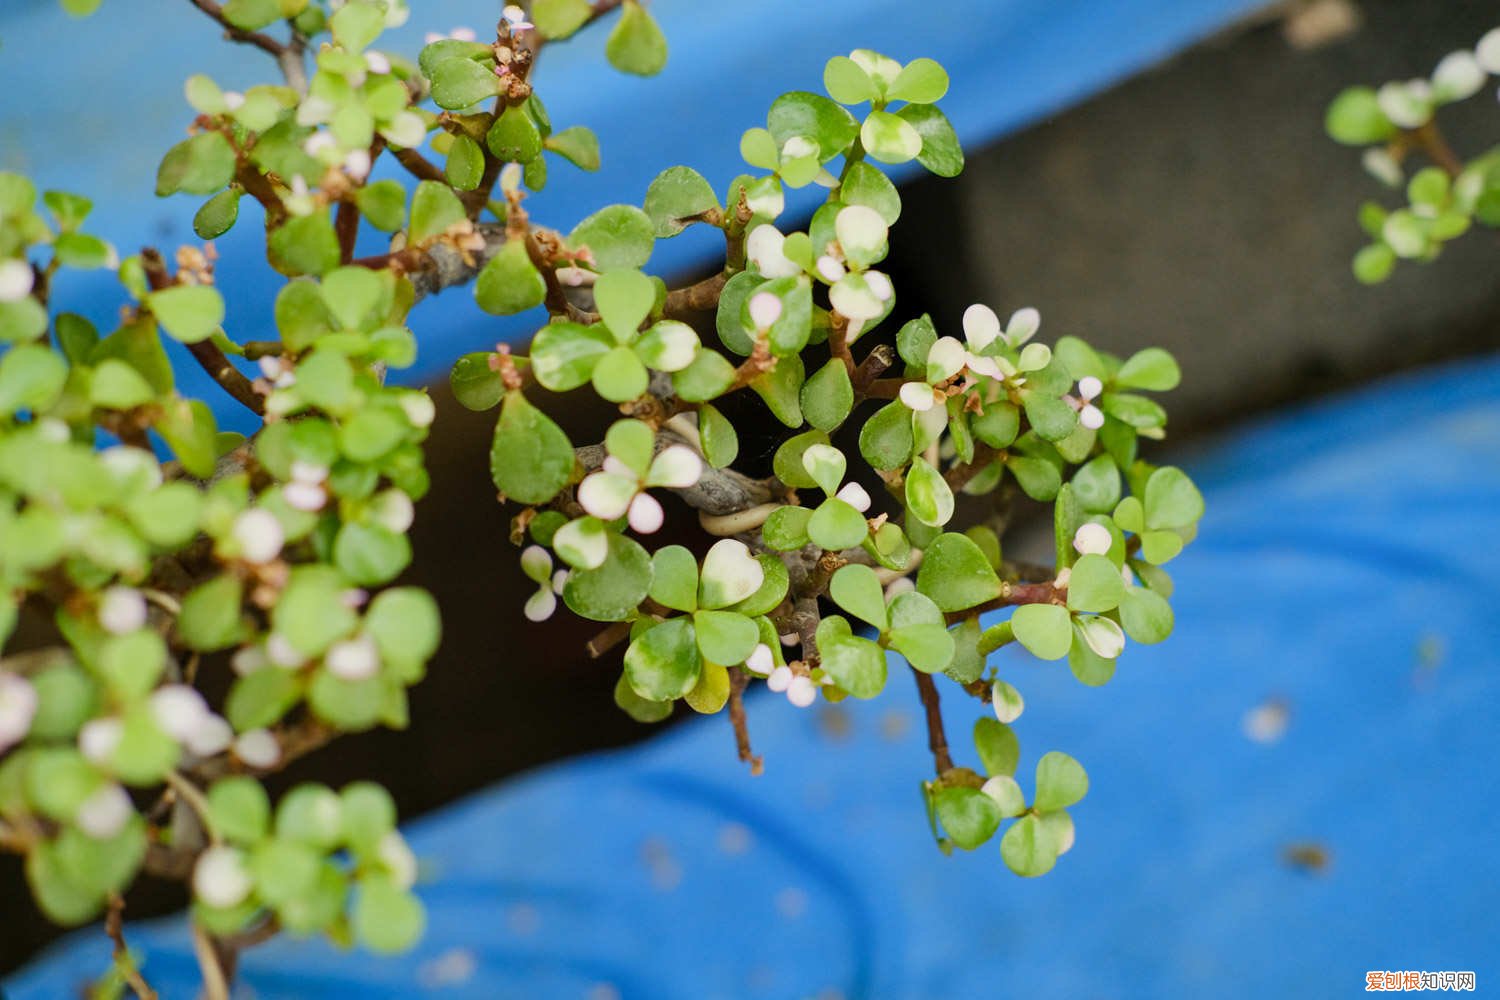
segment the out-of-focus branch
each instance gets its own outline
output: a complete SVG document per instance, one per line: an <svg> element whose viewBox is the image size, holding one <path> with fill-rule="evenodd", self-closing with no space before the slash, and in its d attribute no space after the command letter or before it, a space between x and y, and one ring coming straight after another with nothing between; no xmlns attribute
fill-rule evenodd
<svg viewBox="0 0 1500 1000"><path fill-rule="evenodd" d="M932 676L916 669L912 669L924 710L928 734L929 748L933 756L937 773L940 778L955 766L947 742L940 705L940 697Z"/></svg>

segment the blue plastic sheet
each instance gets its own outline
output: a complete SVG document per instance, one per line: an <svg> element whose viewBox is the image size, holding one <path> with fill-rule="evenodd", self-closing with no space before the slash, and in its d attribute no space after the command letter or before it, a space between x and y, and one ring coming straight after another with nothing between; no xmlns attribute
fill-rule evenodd
<svg viewBox="0 0 1500 1000"><path fill-rule="evenodd" d="M1130 648L1110 686L1087 690L1063 667L1004 652L1004 671L1028 699L1020 722L1023 785L1041 752L1064 748L1088 767L1093 788L1075 810L1078 844L1046 878L1022 881L1005 871L996 844L945 859L932 844L917 786L931 767L909 677L893 670L889 692L873 703L800 711L762 690L748 705L756 750L767 754L767 774L752 780L736 759L726 719L699 719L639 748L568 762L492 790L409 825L432 924L415 954L385 961L311 942L279 941L246 955L243 976L257 997L835 998L1333 996L1362 991L1366 969L1473 970L1483 991L1498 972L1494 910L1500 874L1496 712L1500 712L1500 558L1500 361L1485 361L1396 380L1230 435L1188 461L1209 501L1199 540L1176 562L1178 630L1164 646ZM15 1000L59 997L108 958L103 934L90 930L7 984ZM191 996L196 975L181 922L132 929L150 977L168 998ZM1275 695L1290 705L1290 725L1277 743L1253 742L1241 730L1245 713ZM971 764L967 730L982 708L946 685L950 738ZM1318 874L1288 867L1282 851L1298 841L1323 845L1332 862Z"/></svg>
<svg viewBox="0 0 1500 1000"><path fill-rule="evenodd" d="M604 162L599 174L586 174L555 160L547 189L527 202L535 221L567 230L589 213L611 202L640 202L656 173L679 162L699 169L721 193L745 167L738 157L738 139L746 128L763 124L770 101L787 89L821 90L822 67L829 57L862 45L905 59L934 56L949 68L954 86L941 104L970 152L1017 127L1059 110L1191 43L1262 0L950 0L926 4L900 0L755 0L654 0L650 7L668 35L672 53L664 73L645 81L610 71L602 56L605 31L595 29L546 50L538 69L538 89L557 128L583 124L598 132ZM0 168L32 171L44 185L95 196L100 204L89 228L130 253L142 245L195 242L190 223L201 199L153 197L155 172L163 151L183 137L193 114L180 95L185 77L207 72L228 89L274 79L274 64L258 50L216 42L220 31L183 0L152 0L146 20L142 0L107 0L92 19L69 23L54 0L6 0L0 7L0 93L25 96L6 105L0 137ZM443 378L457 355L530 334L545 318L541 311L501 320L481 314L461 289L421 304L411 320L422 344L419 364L399 377L412 384ZM233 336L242 341L274 337L271 304L282 280L265 265L258 210L246 198L239 225L220 241L219 283L229 300ZM483 30L501 5L477 0L416 0L412 21L381 44L415 56L425 31L465 24ZM103 324L113 323L121 297L111 278L64 273L53 298ZM722 254L722 240L693 231L659 243L647 269L671 277ZM178 367L184 391L209 399L228 428L247 431L255 422L188 361ZM823 196L815 187L787 201L793 216ZM361 253L381 252L379 234L372 234Z"/></svg>

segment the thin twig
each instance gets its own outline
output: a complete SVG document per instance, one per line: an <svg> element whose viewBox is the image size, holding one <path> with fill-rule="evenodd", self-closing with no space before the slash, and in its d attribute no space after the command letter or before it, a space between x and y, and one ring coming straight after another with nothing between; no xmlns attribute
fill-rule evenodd
<svg viewBox="0 0 1500 1000"><path fill-rule="evenodd" d="M912 671L924 707L929 740L929 748L932 752L937 773L940 778L955 766L949 750L940 707L940 697L932 676L913 667Z"/></svg>
<svg viewBox="0 0 1500 1000"><path fill-rule="evenodd" d="M763 758L752 752L749 734L747 717L743 701L743 694L750 680L748 673L742 667L732 667L729 671L731 684L728 705L730 718L734 729L738 754L741 761L749 764L752 776L760 776L764 772Z"/></svg>
<svg viewBox="0 0 1500 1000"><path fill-rule="evenodd" d="M129 951L124 938L123 921L124 899L116 892L110 896L106 920L106 932L113 942L113 958L116 968L125 981L140 1000L157 1000L158 994L151 988L142 975Z"/></svg>
<svg viewBox="0 0 1500 1000"><path fill-rule="evenodd" d="M233 25L226 19L222 6L214 0L188 0L196 7L224 27L227 37L235 41L252 45L280 59L288 47L269 36L261 33L247 31Z"/></svg>
<svg viewBox="0 0 1500 1000"><path fill-rule="evenodd" d="M192 922L192 931L194 950L204 979L203 994L206 1000L229 1000L229 982L214 943L207 932L196 922Z"/></svg>

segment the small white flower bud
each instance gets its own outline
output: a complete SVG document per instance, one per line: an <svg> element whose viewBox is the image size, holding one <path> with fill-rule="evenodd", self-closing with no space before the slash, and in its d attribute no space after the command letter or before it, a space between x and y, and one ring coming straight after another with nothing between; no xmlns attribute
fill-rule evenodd
<svg viewBox="0 0 1500 1000"><path fill-rule="evenodd" d="M861 513L868 511L872 503L871 497L861 484L851 481L843 485L836 493L837 498L847 503Z"/></svg>
<svg viewBox="0 0 1500 1000"><path fill-rule="evenodd" d="M30 263L21 259L8 259L0 262L0 302L15 302L29 295L34 285L34 273Z"/></svg>
<svg viewBox="0 0 1500 1000"><path fill-rule="evenodd" d="M268 729L255 729L246 732L237 737L233 745L234 754L242 761L250 766L262 769L268 769L277 765L281 758L280 746L273 734Z"/></svg>
<svg viewBox="0 0 1500 1000"><path fill-rule="evenodd" d="M101 717L86 722L79 730L77 741L81 754L92 763L104 765L110 760L123 735L123 724L120 719L113 717Z"/></svg>
<svg viewBox="0 0 1500 1000"><path fill-rule="evenodd" d="M225 107L228 111L233 112L244 106L245 101L245 97L243 93L236 91L226 91L222 94Z"/></svg>
<svg viewBox="0 0 1500 1000"><path fill-rule="evenodd" d="M1104 554L1109 551L1113 543L1111 532L1103 525L1092 521L1082 525L1076 530L1072 545L1079 554Z"/></svg>
<svg viewBox="0 0 1500 1000"><path fill-rule="evenodd" d="M365 636L334 643L325 654L324 664L332 675L348 681L362 681L374 676L380 667L379 651L372 639Z"/></svg>
<svg viewBox="0 0 1500 1000"><path fill-rule="evenodd" d="M321 484L299 481L295 481L285 485L282 490L282 494L288 505L294 509L310 513L322 510L327 501L327 492Z"/></svg>
<svg viewBox="0 0 1500 1000"><path fill-rule="evenodd" d="M763 643L758 643L745 662L745 667L756 674L765 675L769 674L775 667L772 649Z"/></svg>
<svg viewBox="0 0 1500 1000"><path fill-rule="evenodd" d="M278 519L269 511L262 508L255 508L242 512L235 520L231 533L240 546L241 555L246 561L257 564L268 563L280 554L284 541L284 531Z"/></svg>
<svg viewBox="0 0 1500 1000"><path fill-rule="evenodd" d="M510 194L515 193L520 189L523 179L523 168L517 163L508 163L502 169L500 175L500 186L503 193Z"/></svg>
<svg viewBox="0 0 1500 1000"><path fill-rule="evenodd" d="M186 746L193 755L202 758L212 757L222 752L230 746L234 738L233 729L224 718L207 711L199 723L186 739Z"/></svg>
<svg viewBox="0 0 1500 1000"><path fill-rule="evenodd" d="M187 742L207 716L209 711L205 700L197 690L184 684L170 684L157 689L150 697L151 708L158 725L177 742Z"/></svg>
<svg viewBox="0 0 1500 1000"><path fill-rule="evenodd" d="M1496 28L1489 31L1481 38L1476 47L1475 55L1480 66L1490 74L1500 75L1500 28Z"/></svg>
<svg viewBox="0 0 1500 1000"><path fill-rule="evenodd" d="M628 518L631 528L639 534L651 534L660 529L664 520L664 511L659 502L648 493L643 492L636 495L631 502L628 511Z"/></svg>
<svg viewBox="0 0 1500 1000"><path fill-rule="evenodd" d="M924 412L933 408L936 401L936 393L928 383L911 381L902 385L899 394L900 401L909 409L920 412Z"/></svg>
<svg viewBox="0 0 1500 1000"><path fill-rule="evenodd" d="M414 520L414 506L410 498L399 489L391 489L383 492L375 497L371 509L371 514L376 521L389 530L399 534L404 533L410 528Z"/></svg>
<svg viewBox="0 0 1500 1000"><path fill-rule="evenodd" d="M134 811L134 806L124 788L117 784L109 783L102 786L81 803L73 820L78 828L93 839L104 840L114 837L122 830Z"/></svg>
<svg viewBox="0 0 1500 1000"><path fill-rule="evenodd" d="M772 670L767 679L767 685L770 690L780 693L787 691L795 675L789 666L781 665Z"/></svg>
<svg viewBox="0 0 1500 1000"><path fill-rule="evenodd" d="M0 752L22 741L29 732L36 713L38 700L34 687L27 679L12 673L0 673Z"/></svg>
<svg viewBox="0 0 1500 1000"><path fill-rule="evenodd" d="M399 403L412 425L418 428L425 428L431 426L435 417L435 405L430 396L423 392L411 392L400 395Z"/></svg>
<svg viewBox="0 0 1500 1000"><path fill-rule="evenodd" d="M1058 588L1063 588L1068 586L1071 576L1071 568L1065 567L1057 573L1054 582L1054 586Z"/></svg>
<svg viewBox="0 0 1500 1000"><path fill-rule="evenodd" d="M1102 390L1102 383L1100 379L1094 376L1086 376L1078 381L1078 396L1086 401L1091 401L1099 395Z"/></svg>
<svg viewBox="0 0 1500 1000"><path fill-rule="evenodd" d="M894 296L894 290L891 282L887 275L878 271L866 271L865 276L866 285L879 301L884 302L888 301Z"/></svg>
<svg viewBox="0 0 1500 1000"><path fill-rule="evenodd" d="M198 899L211 907L226 908L238 905L248 897L253 887L253 882L242 853L235 848L224 846L215 846L207 849L200 855L194 870L192 881L194 892Z"/></svg>
<svg viewBox="0 0 1500 1000"><path fill-rule="evenodd" d="M323 483L328 477L330 469L326 466L294 459L290 467L290 473L293 481L315 485Z"/></svg>
<svg viewBox="0 0 1500 1000"><path fill-rule="evenodd" d="M377 51L367 51L365 55L365 63L370 72L381 75L390 74L392 66L387 56Z"/></svg>
<svg viewBox="0 0 1500 1000"><path fill-rule="evenodd" d="M368 176L372 167L371 158L368 150L362 148L351 151L345 158L343 166L346 174L356 182L363 182Z"/></svg>
<svg viewBox="0 0 1500 1000"><path fill-rule="evenodd" d="M264 377L273 381L280 377L286 370L285 362L278 356L269 355L258 358L258 366Z"/></svg>
<svg viewBox="0 0 1500 1000"><path fill-rule="evenodd" d="M780 317L783 309L781 300L774 294L767 292L760 292L753 295L748 306L751 319L757 330L765 330L772 326Z"/></svg>
<svg viewBox="0 0 1500 1000"><path fill-rule="evenodd" d="M231 656L230 663L232 669L239 676L246 676L269 665L269 661L263 648L259 645L247 645L239 649Z"/></svg>
<svg viewBox="0 0 1500 1000"><path fill-rule="evenodd" d="M318 159L323 152L335 149L336 141L330 133L318 131L308 137L303 143L303 150L308 156Z"/></svg>
<svg viewBox="0 0 1500 1000"><path fill-rule="evenodd" d="M805 708L813 704L816 698L816 687L808 676L800 675L791 680L786 692L788 700L796 707Z"/></svg>
<svg viewBox="0 0 1500 1000"><path fill-rule="evenodd" d="M279 668L291 670L301 668L307 661L306 656L279 633L272 633L265 642L265 652L271 664Z"/></svg>
<svg viewBox="0 0 1500 1000"><path fill-rule="evenodd" d="M1089 404L1083 407L1079 413L1080 424L1090 430L1098 430L1104 425L1104 413L1096 406Z"/></svg>
<svg viewBox="0 0 1500 1000"><path fill-rule="evenodd" d="M816 262L816 268L819 275L826 281L831 284L835 283L845 276L846 270L842 262L830 255L822 255Z"/></svg>
<svg viewBox="0 0 1500 1000"><path fill-rule="evenodd" d="M557 606L557 595L552 588L541 587L523 604L523 613L528 620L534 622L540 622L549 619L555 611Z"/></svg>
<svg viewBox="0 0 1500 1000"><path fill-rule="evenodd" d="M398 831L392 830L382 838L377 847L377 855L395 883L402 889L409 889L415 884L417 873L417 859L406 841Z"/></svg>
<svg viewBox="0 0 1500 1000"><path fill-rule="evenodd" d="M133 588L117 585L107 588L102 594L98 609L99 622L104 629L114 635L121 635L138 630L147 623L147 604L141 593Z"/></svg>
<svg viewBox="0 0 1500 1000"><path fill-rule="evenodd" d="M477 37L475 30L468 27L456 27L449 35L452 39L463 41L475 41Z"/></svg>

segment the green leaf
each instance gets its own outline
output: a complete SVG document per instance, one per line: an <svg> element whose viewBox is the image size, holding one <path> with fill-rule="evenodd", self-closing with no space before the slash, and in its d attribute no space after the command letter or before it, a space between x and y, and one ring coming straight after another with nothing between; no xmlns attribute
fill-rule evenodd
<svg viewBox="0 0 1500 1000"><path fill-rule="evenodd" d="M711 350L699 350L688 367L671 375L674 392L683 400L689 402L704 402L721 396L734 382L736 374L735 367L718 352Z"/></svg>
<svg viewBox="0 0 1500 1000"><path fill-rule="evenodd" d="M520 391L507 393L496 429L490 452L491 475L496 487L508 498L524 504L542 504L554 497L572 478L575 462L573 447L566 435L549 417L531 404Z"/></svg>
<svg viewBox="0 0 1500 1000"><path fill-rule="evenodd" d="M863 514L845 501L836 497L829 497L815 510L807 524L808 536L813 543L829 551L839 551L859 545L865 540L869 532L868 522Z"/></svg>
<svg viewBox="0 0 1500 1000"><path fill-rule="evenodd" d="M906 65L887 89L887 99L908 101L916 104L932 104L941 99L949 88L949 76L939 63L932 59L923 57L914 60Z"/></svg>
<svg viewBox="0 0 1500 1000"><path fill-rule="evenodd" d="M872 111L861 126L860 139L868 154L875 159L886 163L901 164L918 157L923 147L923 138L914 125L898 115L883 111Z"/></svg>
<svg viewBox="0 0 1500 1000"><path fill-rule="evenodd" d="M477 189L482 180L485 163L484 153L479 144L467 135L459 135L454 138L446 158L444 172L445 178L456 190L469 191Z"/></svg>
<svg viewBox="0 0 1500 1000"><path fill-rule="evenodd" d="M666 607L685 612L691 612L697 610L698 574L697 560L688 549L680 545L669 545L658 550L652 555L653 573L648 596Z"/></svg>
<svg viewBox="0 0 1500 1000"><path fill-rule="evenodd" d="M363 586L371 586L387 582L404 570L411 560L412 551L410 543L404 534L395 532L380 524L349 522L340 528L335 540L333 552L333 562L353 583Z"/></svg>
<svg viewBox="0 0 1500 1000"><path fill-rule="evenodd" d="M1088 777L1082 766L1072 757L1062 752L1052 751L1044 755L1038 763L1036 770L1036 793L1033 805L1039 812L1049 812L1069 807L1084 798L1088 790Z"/></svg>
<svg viewBox="0 0 1500 1000"><path fill-rule="evenodd" d="M674 236L685 228L685 222L708 211L721 208L712 186L697 171L685 166L673 166L657 175L649 187L644 202L644 210L654 224L656 237L661 238Z"/></svg>
<svg viewBox="0 0 1500 1000"><path fill-rule="evenodd" d="M1013 455L1005 460L1005 466L1014 476L1024 492L1033 499L1041 501L1050 501L1055 498L1061 485L1061 478L1056 466L1046 460L1024 456Z"/></svg>
<svg viewBox="0 0 1500 1000"><path fill-rule="evenodd" d="M177 340L187 343L194 343L208 338L219 328L225 317L225 304L217 289L210 286L181 285L155 292L148 296L146 302L162 328Z"/></svg>
<svg viewBox="0 0 1500 1000"><path fill-rule="evenodd" d="M401 889L384 877L366 874L362 881L352 913L353 930L362 945L377 954L393 954L409 950L421 937L426 925L425 909L417 897Z"/></svg>
<svg viewBox="0 0 1500 1000"><path fill-rule="evenodd" d="M541 274L533 264L524 245L519 241L508 241L486 264L478 276L475 287L476 301L484 311L494 315L512 315L541 305L546 297L546 284Z"/></svg>
<svg viewBox="0 0 1500 1000"><path fill-rule="evenodd" d="M611 402L624 403L637 399L646 392L649 384L649 373L633 350L628 347L621 346L614 348L603 356L594 367L592 378L594 389L601 397Z"/></svg>
<svg viewBox="0 0 1500 1000"><path fill-rule="evenodd" d="M162 197L175 193L206 195L217 193L233 180L236 161L236 155L228 140L221 133L210 131L201 133L172 147L165 156L159 167L156 182L156 196Z"/></svg>
<svg viewBox="0 0 1500 1000"><path fill-rule="evenodd" d="M236 679L231 688L225 705L225 717L238 732L270 726L283 717L302 696L302 679L298 673L271 668L259 670Z"/></svg>
<svg viewBox="0 0 1500 1000"><path fill-rule="evenodd" d="M1067 655L1072 642L1071 616L1066 608L1050 604L1027 604L1017 607L1011 619L1015 637L1026 649L1039 658L1047 660L1057 660Z"/></svg>
<svg viewBox="0 0 1500 1000"><path fill-rule="evenodd" d="M28 296L9 302L0 302L0 342L12 342L36 338L46 331L48 318L46 309L33 297Z"/></svg>
<svg viewBox="0 0 1500 1000"><path fill-rule="evenodd" d="M441 636L441 623L436 601L426 591L413 587L397 587L382 591L371 603L365 615L364 630L376 643L384 660L403 664L424 662L437 650Z"/></svg>
<svg viewBox="0 0 1500 1000"><path fill-rule="evenodd" d="M355 192L354 197L358 208L368 222L377 229L386 232L394 232L402 228L406 220L406 192L399 182L389 179L384 179L368 184Z"/></svg>
<svg viewBox="0 0 1500 1000"><path fill-rule="evenodd" d="M1166 466L1155 470L1147 481L1144 493L1145 526L1150 529L1181 528L1196 523L1204 515L1204 502L1201 494L1185 473L1176 467Z"/></svg>
<svg viewBox="0 0 1500 1000"><path fill-rule="evenodd" d="M1078 426L1078 415L1067 402L1060 398L1037 389L1025 393L1023 403L1027 418L1031 426L1042 437L1050 441L1060 441L1069 436Z"/></svg>
<svg viewBox="0 0 1500 1000"><path fill-rule="evenodd" d="M756 377L749 385L763 399L774 416L788 427L796 428L802 426L804 422L800 401L805 371L801 357L795 354L778 358L776 364L771 370Z"/></svg>
<svg viewBox="0 0 1500 1000"><path fill-rule="evenodd" d="M651 76L659 73L666 63L668 52L666 40L654 19L634 0L625 0L621 16L606 42L605 53L610 64L619 71L640 76Z"/></svg>
<svg viewBox="0 0 1500 1000"><path fill-rule="evenodd" d="M987 775L1014 775L1020 753L1018 741L1011 727L985 715L976 720L973 731L973 739Z"/></svg>
<svg viewBox="0 0 1500 1000"><path fill-rule="evenodd" d="M443 233L449 228L468 219L463 204L447 185L434 181L422 181L417 187L413 196L408 233L409 245L418 245Z"/></svg>
<svg viewBox="0 0 1500 1000"><path fill-rule="evenodd" d="M694 628L689 618L674 618L651 627L632 641L624 657L625 675L633 691L649 701L663 702L684 696L696 685L702 665Z"/></svg>
<svg viewBox="0 0 1500 1000"><path fill-rule="evenodd" d="M964 165L964 158L961 146L951 124L943 113L933 105L909 104L899 110L895 115L914 127L921 138L920 152L917 156L918 162L930 172L940 177L953 177L961 173Z"/></svg>
<svg viewBox="0 0 1500 1000"><path fill-rule="evenodd" d="M562 39L571 35L590 19L593 13L592 7L588 0L533 0L530 11L530 18L542 36L549 39Z"/></svg>
<svg viewBox="0 0 1500 1000"><path fill-rule="evenodd" d="M817 628L817 645L823 668L839 687L855 698L869 699L878 695L885 686L887 674L886 654L878 644L870 640L853 635L846 620L837 615L824 618Z"/></svg>
<svg viewBox="0 0 1500 1000"><path fill-rule="evenodd" d="M703 658L715 664L732 665L743 662L750 654L759 641L759 630L753 620L741 614L727 611L700 610L692 614L697 642Z"/></svg>
<svg viewBox="0 0 1500 1000"><path fill-rule="evenodd" d="M653 250L655 226L650 218L640 209L630 205L611 205L599 210L579 223L568 237L568 244L576 251L586 246L592 253L595 267L602 272L617 269L640 269L649 259Z"/></svg>
<svg viewBox="0 0 1500 1000"><path fill-rule="evenodd" d="M952 491L939 471L919 457L913 459L905 484L905 498L908 509L917 520L931 527L942 527L953 517L955 503Z"/></svg>
<svg viewBox="0 0 1500 1000"><path fill-rule="evenodd" d="M1075 634L1068 656L1070 670L1081 683L1093 687L1102 686L1112 679L1116 670L1116 660L1101 656L1092 649L1075 623Z"/></svg>
<svg viewBox="0 0 1500 1000"><path fill-rule="evenodd" d="M764 576L761 585L755 592L736 603L730 605L728 609L751 617L767 614L776 608L786 596L789 586L789 574L785 563L779 558L768 553L762 553L756 557L762 568Z"/></svg>
<svg viewBox="0 0 1500 1000"><path fill-rule="evenodd" d="M1331 103L1325 116L1325 127L1329 135L1338 143L1356 146L1372 145L1387 140L1397 133L1397 129L1380 108L1376 90L1369 87L1358 86L1345 89Z"/></svg>
<svg viewBox="0 0 1500 1000"><path fill-rule="evenodd" d="M555 392L569 391L589 381L601 357L614 348L614 342L601 326L586 327L575 323L559 322L542 327L532 345L532 369L539 383Z"/></svg>
<svg viewBox="0 0 1500 1000"><path fill-rule="evenodd" d="M888 225L893 225L899 217L901 209L900 197L893 183L877 168L866 162L860 161L848 167L838 191L839 200L848 205L861 205L874 209Z"/></svg>
<svg viewBox="0 0 1500 1000"><path fill-rule="evenodd" d="M714 714L721 710L728 699L731 689L728 671L725 667L717 663L705 661L697 683L685 696L687 703L696 711L703 714Z"/></svg>
<svg viewBox="0 0 1500 1000"><path fill-rule="evenodd" d="M1006 832L1001 841L1001 855L1008 867L1018 875L1025 877L1037 877L1045 874L1055 866L1059 847L1052 833L1036 815L1026 815L1017 820Z"/></svg>
<svg viewBox="0 0 1500 1000"><path fill-rule="evenodd" d="M1122 388L1136 388L1154 391L1167 391L1173 389L1179 384L1181 376L1179 366L1171 354L1161 348L1147 348L1135 354L1121 366L1114 379L1115 385Z"/></svg>
<svg viewBox="0 0 1500 1000"><path fill-rule="evenodd" d="M956 643L953 635L940 623L906 625L892 628L889 637L889 645L900 653L917 669L929 673L935 673L947 669L954 659L956 651Z"/></svg>
<svg viewBox="0 0 1500 1000"><path fill-rule="evenodd" d="M825 66L823 78L824 85L830 96L841 104L854 105L875 99L880 96L877 87L865 70L847 56L835 56L829 60Z"/></svg>
<svg viewBox="0 0 1500 1000"><path fill-rule="evenodd" d="M715 543L705 556L700 575L698 605L703 608L720 609L736 604L754 595L764 583L764 568L743 543L732 539L724 539Z"/></svg>
<svg viewBox="0 0 1500 1000"><path fill-rule="evenodd" d="M897 401L883 406L866 422L860 433L859 444L861 453L874 469L888 471L902 467L910 461L914 444L911 413L904 405Z"/></svg>
<svg viewBox="0 0 1500 1000"><path fill-rule="evenodd" d="M884 633L889 623L883 588L875 573L870 567L858 564L850 564L839 568L834 574L830 583L830 596L843 609Z"/></svg>
<svg viewBox="0 0 1500 1000"><path fill-rule="evenodd" d="M711 405L705 404L698 409L698 428L705 458L713 468L723 468L732 464L738 455L739 443L733 424Z"/></svg>
<svg viewBox="0 0 1500 1000"><path fill-rule="evenodd" d="M616 704L636 721L648 724L658 722L671 716L673 709L673 701L654 701L645 699L638 695L631 686L627 677L622 673L615 686L614 695Z"/></svg>
<svg viewBox="0 0 1500 1000"><path fill-rule="evenodd" d="M573 126L550 135L544 142L545 148L562 156L581 169L588 171L597 171L600 166L600 151L597 135L590 129L584 126Z"/></svg>
<svg viewBox="0 0 1500 1000"><path fill-rule="evenodd" d="M834 358L804 383L800 395L801 410L807 422L814 427L826 431L833 431L848 417L854 401L853 389L846 366L842 360Z"/></svg>
<svg viewBox="0 0 1500 1000"><path fill-rule="evenodd" d="M333 643L347 636L357 626L357 614L345 604L344 594L347 584L340 574L329 567L314 565L295 571L272 615L274 630L299 652L311 658L320 655Z"/></svg>
<svg viewBox="0 0 1500 1000"><path fill-rule="evenodd" d="M236 643L240 637L240 614L243 595L239 578L226 574L199 585L189 592L183 599L182 610L177 622L177 634L188 647L199 651L208 652L226 648Z"/></svg>
<svg viewBox="0 0 1500 1000"><path fill-rule="evenodd" d="M820 151L819 159L825 162L842 153L860 133L859 123L849 111L828 98L810 92L794 91L782 95L773 102L768 113L767 123L778 153L788 140L797 137L811 139L818 144Z"/></svg>
<svg viewBox="0 0 1500 1000"><path fill-rule="evenodd" d="M528 163L537 157L542 149L542 136L534 120L524 107L514 106L506 109L495 122L487 134L486 141L491 153L498 159L504 162Z"/></svg>
<svg viewBox="0 0 1500 1000"><path fill-rule="evenodd" d="M940 788L935 795L935 804L939 820L953 843L967 850L973 850L987 842L998 829L1002 818L1000 809L996 802L977 788L960 786Z"/></svg>
<svg viewBox="0 0 1500 1000"><path fill-rule="evenodd" d="M808 543L807 527L813 513L809 508L795 506L783 506L772 512L762 527L762 539L769 548L776 551L793 551L802 547Z"/></svg>
<svg viewBox="0 0 1500 1000"><path fill-rule="evenodd" d="M1129 638L1144 644L1160 643L1170 635L1174 624L1174 614L1168 601L1161 595L1152 590L1141 587L1129 587L1119 603L1120 622Z"/></svg>
<svg viewBox="0 0 1500 1000"><path fill-rule="evenodd" d="M564 588L563 597L568 607L581 616L596 621L621 621L631 616L648 594L652 576L651 557L639 544L618 534L610 533L608 555L603 563L593 569L578 569L571 573Z"/></svg>
<svg viewBox="0 0 1500 1000"><path fill-rule="evenodd" d="M432 98L437 105L448 110L461 110L498 95L501 83L490 64L461 56L445 58L433 66L430 74Z"/></svg>
<svg viewBox="0 0 1500 1000"><path fill-rule="evenodd" d="M928 546L917 578L917 591L932 599L943 612L958 612L980 605L999 596L1001 592L1001 582L980 547L965 535L945 532Z"/></svg>
<svg viewBox="0 0 1500 1000"><path fill-rule="evenodd" d="M1068 608L1077 611L1100 613L1109 611L1117 607L1124 595L1125 587L1120 571L1106 555L1089 554L1080 556L1071 569L1067 589Z"/></svg>
<svg viewBox="0 0 1500 1000"><path fill-rule="evenodd" d="M187 400L178 398L165 404L154 426L182 464L184 469L195 477L205 479L212 475L217 455L217 430L211 409L201 400Z"/></svg>
<svg viewBox="0 0 1500 1000"><path fill-rule="evenodd" d="M1109 512L1120 502L1122 485L1118 468L1109 455L1099 455L1082 466L1075 474L1071 483L1072 491L1084 511L1097 514ZM1071 545L1071 537L1067 540Z"/></svg>
<svg viewBox="0 0 1500 1000"><path fill-rule="evenodd" d="M317 211L310 215L293 218L271 230L268 240L268 256L273 267L286 276L321 275L336 268L340 262L340 249L338 239L327 211Z"/></svg>
<svg viewBox="0 0 1500 1000"><path fill-rule="evenodd" d="M46 347L34 344L23 344L10 348L0 359L0 414L10 415L24 409L36 411L50 407L61 394L67 379L67 367L61 356Z"/></svg>
<svg viewBox="0 0 1500 1000"><path fill-rule="evenodd" d="M601 318L620 344L629 343L637 336L641 323L647 318L656 302L656 288L654 282L640 271L632 269L609 270L600 275L595 284L594 295Z"/></svg>
<svg viewBox="0 0 1500 1000"><path fill-rule="evenodd" d="M209 812L217 831L228 840L246 845L254 844L268 833L270 825L270 802L263 785L254 778L246 776L220 778L208 791Z"/></svg>

